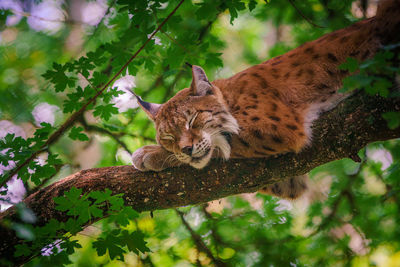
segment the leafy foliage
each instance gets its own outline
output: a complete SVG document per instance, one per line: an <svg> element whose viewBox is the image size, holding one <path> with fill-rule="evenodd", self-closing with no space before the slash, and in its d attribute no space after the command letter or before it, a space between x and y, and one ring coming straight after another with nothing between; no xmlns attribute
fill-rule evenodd
<svg viewBox="0 0 400 267"><path fill-rule="evenodd" d="M342 92L347 92L362 88L370 95L375 95L377 94L385 97L389 96L390 91L389 90L392 86L391 78L393 78L400 70L400 68L395 66L393 60L394 54L391 50L396 48L396 46L389 46L378 52L373 58L365 60L365 61L359 64L354 58L349 58L345 63L340 66L340 69L349 71L351 73L358 73L347 77L343 81L343 87Z"/></svg>
<svg viewBox="0 0 400 267"><path fill-rule="evenodd" d="M95 220L104 216L103 211L107 208L107 212L110 216L107 223L113 223L116 227L102 233L93 244L99 256L106 254L107 250L111 260L117 257L121 260L124 260L125 249L122 248L126 246L128 250L137 254L140 252L144 253L150 251L146 244L143 233L140 230L132 231L120 228L128 225L126 218L130 220L137 218L139 214L129 207L124 207L124 202L121 195L111 195L111 191L107 188L104 192L100 191L92 191L87 194L82 194L82 189L73 188L69 191L65 192L64 196L54 198L55 209L64 212L66 216L65 221L59 221L55 219L50 219L48 223L41 227L33 227L29 224L16 224L14 227L20 237L29 242L16 245L15 257L36 255L39 251L44 257L39 257L29 264L33 266L40 264L45 265L46 262L60 264L69 263L68 256L74 253L77 248L82 248L78 241L71 238L83 229L83 226L87 223ZM21 207L23 212L30 212L26 207ZM61 230L68 233L59 235ZM57 241L53 242L55 238Z"/></svg>
<svg viewBox="0 0 400 267"><path fill-rule="evenodd" d="M109 189L82 194L82 189L73 188L54 199L55 209L61 214L59 218L46 221L44 225L35 225L37 219L30 209L20 204L16 205L19 221L5 221L24 241L16 246L15 257L32 257L27 266L117 266L122 261L140 266L168 266L211 265L218 261L230 266L386 266L398 261L400 246L398 235L400 184L400 145L398 139L370 145L359 154L364 159L361 164L346 160L326 164L312 171L311 178L327 195L324 201L314 203L307 208L301 203L290 203L263 195L234 196L208 205L180 208L185 215L183 219L172 210L155 211L154 215L140 214L126 205L122 195L112 195ZM2 119L23 125L27 138L13 130L0 139L0 183L5 184L15 166L22 166L16 174L23 182L29 194L82 168L129 164L129 153L153 140L155 131L143 113L132 110L121 112L115 100L124 93L119 88L110 86L95 99L96 94L139 48L178 4L178 0L132 1L108 1L103 17L96 26L79 22L79 35L71 26L77 21L66 21L56 34L40 32L30 24L29 16L12 26L8 21L15 15L12 9L0 9L0 53L2 57L0 64L0 112ZM201 65L211 78L226 77L241 70L248 65L257 64L270 57L279 55L297 46L355 21L351 7L357 1L293 1L308 19L326 28L315 28L305 21L288 1L222 0L186 1L122 73L135 76L135 92L147 100L160 103L190 84L190 71L185 68L184 62ZM385 48L373 58L360 62L350 59L340 68L354 74L344 80L343 92L362 88L367 94L396 97L396 93L390 90L392 77L399 72L396 45ZM43 101L59 108L62 118L50 123L38 120L33 113L35 107ZM391 129L400 126L400 113L390 112L383 115ZM1 203L14 204L9 194L13 191L11 186L1 188ZM192 233L199 235L204 247L200 247ZM265 39L276 40L273 44L265 45ZM78 35L83 36L79 42L71 42ZM13 265L2 259L0 265ZM84 113L76 114L82 108L86 108ZM72 124L62 123L70 118Z"/></svg>

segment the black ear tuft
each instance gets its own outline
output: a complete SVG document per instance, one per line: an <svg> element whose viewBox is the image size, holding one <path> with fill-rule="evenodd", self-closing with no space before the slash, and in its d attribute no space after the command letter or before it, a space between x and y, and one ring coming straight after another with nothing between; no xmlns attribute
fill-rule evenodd
<svg viewBox="0 0 400 267"><path fill-rule="evenodd" d="M129 89L129 90L136 98L140 107L144 110L150 119L154 121L155 119L155 117L160 108L161 108L162 104L151 103L143 101L140 96L136 95L133 91Z"/></svg>

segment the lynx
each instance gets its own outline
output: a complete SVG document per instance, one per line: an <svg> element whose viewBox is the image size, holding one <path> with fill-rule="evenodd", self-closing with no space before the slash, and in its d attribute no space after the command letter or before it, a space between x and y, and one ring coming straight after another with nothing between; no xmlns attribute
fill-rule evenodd
<svg viewBox="0 0 400 267"><path fill-rule="evenodd" d="M312 141L311 125L318 117L320 113L331 109L348 95L336 92L341 87L342 79L350 73L337 69L349 57L362 61L373 56L384 44L400 41L400 0L381 1L376 17L361 21L343 29L327 34L316 40L306 43L287 53L246 69L227 79L221 79L210 82L202 68L198 66L192 65L192 81L190 87L182 90L164 104L147 103L138 97L139 104L155 124L157 145L145 146L135 151L132 157L134 166L141 171L160 171L166 168L187 164L199 169L205 167L212 158L217 157L225 159L234 158L267 158L274 155L290 152L298 153ZM298 198L307 188L307 181L302 176L293 178L265 187L262 192L289 199Z"/></svg>

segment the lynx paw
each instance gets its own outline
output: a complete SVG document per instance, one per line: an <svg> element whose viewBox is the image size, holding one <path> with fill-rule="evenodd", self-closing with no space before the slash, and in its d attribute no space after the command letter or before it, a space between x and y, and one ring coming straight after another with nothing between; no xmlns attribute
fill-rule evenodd
<svg viewBox="0 0 400 267"><path fill-rule="evenodd" d="M132 154L132 162L135 168L141 171L160 171L167 168L177 166L179 165L175 156L158 145L149 145L140 148Z"/></svg>

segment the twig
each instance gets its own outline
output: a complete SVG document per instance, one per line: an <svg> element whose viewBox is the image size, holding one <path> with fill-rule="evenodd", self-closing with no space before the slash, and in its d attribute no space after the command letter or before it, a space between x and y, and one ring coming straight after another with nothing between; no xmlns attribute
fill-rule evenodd
<svg viewBox="0 0 400 267"><path fill-rule="evenodd" d="M194 53L190 51L176 40L167 33L164 31L160 30L161 34L162 33L169 39L174 43L177 45L183 50L187 53L192 55L196 55Z"/></svg>
<svg viewBox="0 0 400 267"><path fill-rule="evenodd" d="M233 247L236 251L240 251L238 250L242 249L234 244L229 244L223 240L219 234L217 232L215 228L215 223L216 219L207 211L207 204L204 204L200 207L202 207L202 211L205 216L207 219L207 220L211 222L211 236L212 236L214 240L217 253L218 256L218 245L221 245L227 247Z"/></svg>
<svg viewBox="0 0 400 267"><path fill-rule="evenodd" d="M300 9L294 4L294 0L288 0L288 1L296 10L300 15L302 17L310 24L315 27L320 28L325 28L325 27L318 25L311 21L311 19L310 19L304 15Z"/></svg>
<svg viewBox="0 0 400 267"><path fill-rule="evenodd" d="M113 139L122 147L129 153L132 153L132 151L130 151L126 144L119 139L118 136L115 135L110 131L106 129L100 127L96 125L89 125L83 116L81 116L80 121L82 124L85 130L91 132L95 132L102 133L107 135Z"/></svg>
<svg viewBox="0 0 400 267"><path fill-rule="evenodd" d="M363 18L366 18L367 17L368 1L369 0L361 0L360 7L362 11L363 15Z"/></svg>
<svg viewBox="0 0 400 267"><path fill-rule="evenodd" d="M214 265L219 267L222 266L227 266L225 263L220 260L215 258L210 250L205 244L202 239L191 227L184 217L184 213L180 211L177 209L175 209L176 213L180 216L182 222L185 227L189 232L198 250L206 254L212 261Z"/></svg>
<svg viewBox="0 0 400 267"><path fill-rule="evenodd" d="M155 142L155 139L150 137L142 136L135 134L124 132L120 132L116 134L117 137L125 135L129 136L133 138L138 138L144 140L144 141Z"/></svg>
<svg viewBox="0 0 400 267"><path fill-rule="evenodd" d="M393 198L395 202L400 204L400 202L396 194L391 194L393 195L389 194L394 191L399 191L395 189L389 184L387 184L383 176L379 173L374 173L377 178L385 185L386 193L382 196L382 200L385 201L391 198Z"/></svg>
<svg viewBox="0 0 400 267"><path fill-rule="evenodd" d="M307 236L307 238L311 237L315 235L328 225L334 218L336 215L337 210L341 201L342 201L344 197L346 197L350 203L349 204L353 207L355 206L354 205L352 197L353 197L350 190L351 186L357 177L360 173L362 169L365 166L367 159L365 154L363 161L359 164L357 171L353 174L348 176L348 182L345 188L342 190L333 203L331 207L331 212L330 212L313 232Z"/></svg>
<svg viewBox="0 0 400 267"><path fill-rule="evenodd" d="M69 118L58 130L54 132L42 146L40 150L32 153L27 159L9 172L8 176L2 181L1 180L0 188L4 186L12 177L38 155L39 151L44 148L52 144L56 141L63 135L66 130L68 130L87 108L91 104L102 94L115 79L119 76L144 48L161 28L177 10L182 4L185 0L181 0L171 13L167 16L164 20L142 45L121 68L103 87L101 90L100 90L91 98L77 111L69 117Z"/></svg>

